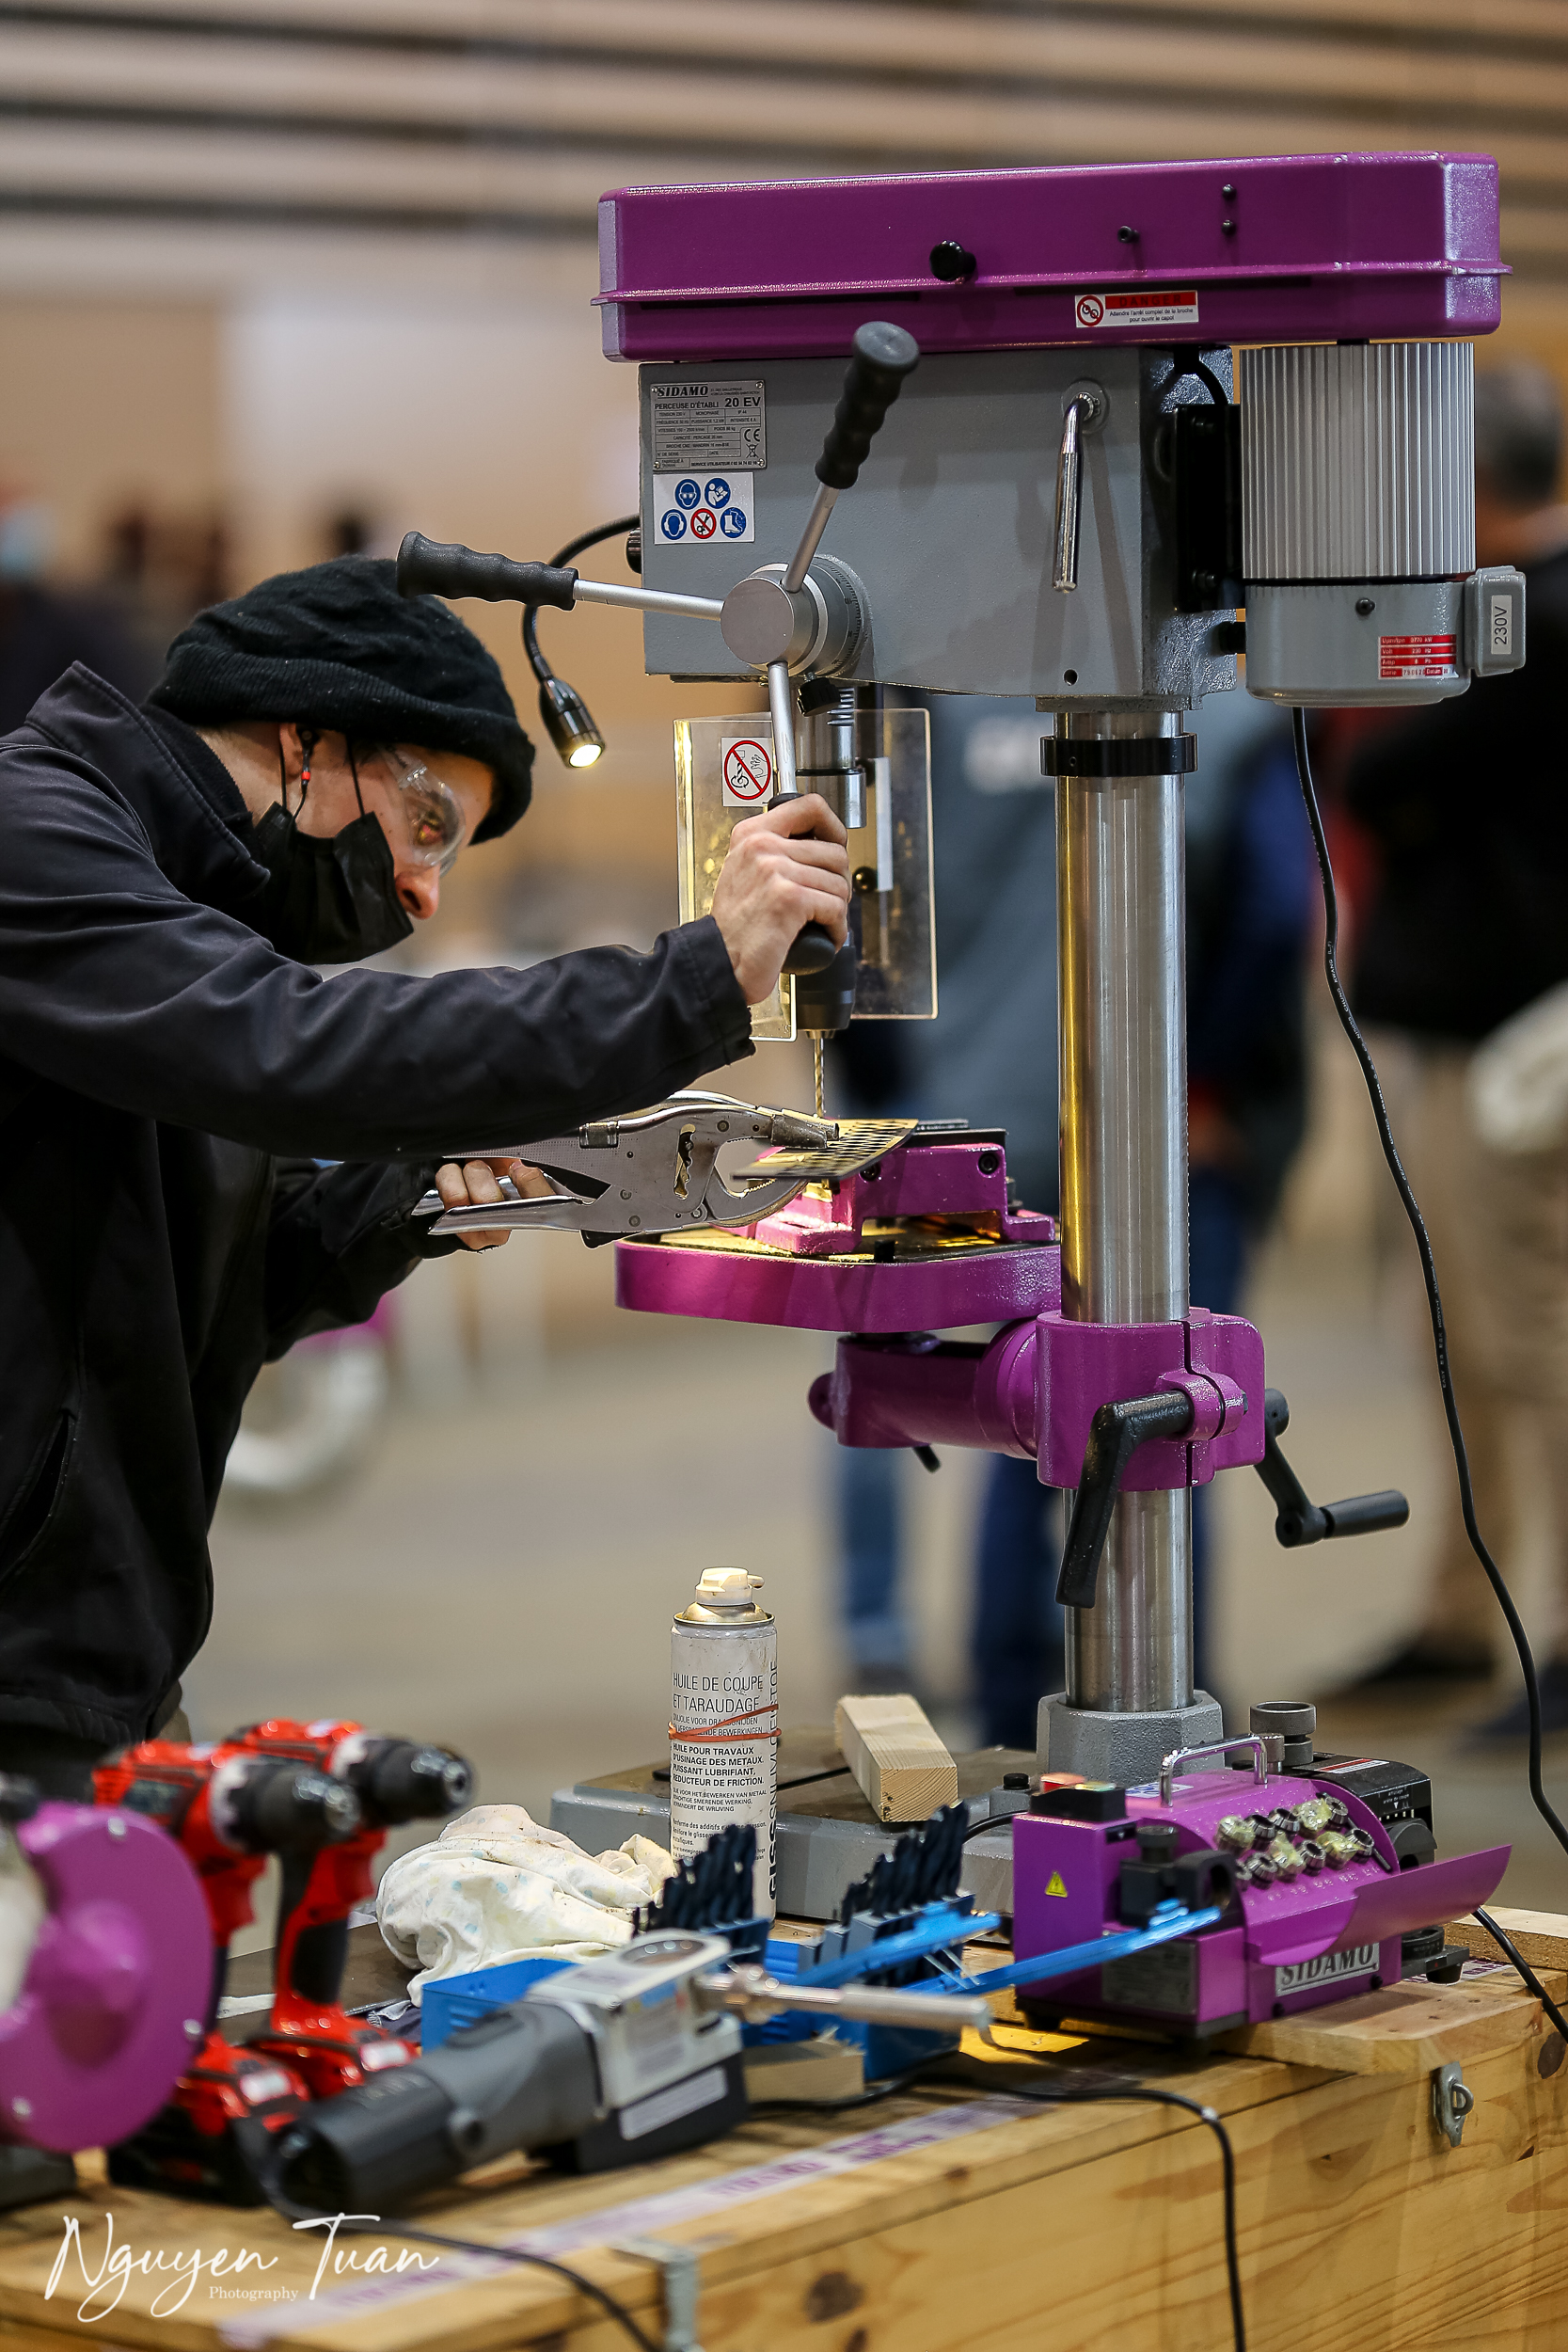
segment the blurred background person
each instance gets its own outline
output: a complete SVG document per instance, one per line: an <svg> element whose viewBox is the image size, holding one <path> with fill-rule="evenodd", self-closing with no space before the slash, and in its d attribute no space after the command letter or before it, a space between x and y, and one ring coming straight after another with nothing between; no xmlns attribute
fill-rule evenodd
<svg viewBox="0 0 1568 2352"><path fill-rule="evenodd" d="M1272 1217L1307 1120L1303 979L1313 871L1288 729L1278 711L1238 691L1209 697L1198 715L1199 768L1187 784L1191 1297L1216 1312L1239 1312L1251 1249ZM1058 1209L1054 790L1040 767L1041 721L1032 705L1001 698L929 696L940 1011L937 1021L853 1025L836 1045L838 1079L858 1112L947 1117L1007 1129L1007 1169L1026 1208ZM983 1466L969 1659L983 1743L1033 1749L1038 1698L1064 1682L1063 1614L1053 1597L1064 1525L1064 1498L1040 1483L1034 1461L994 1454ZM851 1679L870 1690L908 1689L918 1679L902 1582L910 1470L900 1452L840 1448L834 1468L842 1560L843 1640ZM1198 1680L1207 1687L1210 1619L1208 1491L1195 1490L1195 1600Z"/></svg>
<svg viewBox="0 0 1568 2352"><path fill-rule="evenodd" d="M137 700L159 674L162 650L142 646L108 596L80 589L62 589L47 578L55 556L55 523L48 504L22 489L0 486L0 736L21 724L38 699L77 660Z"/></svg>
<svg viewBox="0 0 1568 2352"><path fill-rule="evenodd" d="M1559 1147L1510 1154L1482 1142L1466 1112L1465 1089L1476 1047L1568 976L1568 809L1561 782L1561 682L1568 666L1568 506L1558 502L1563 413L1554 380L1537 364L1518 363L1476 374L1477 563L1519 564L1528 574L1528 665L1373 735L1351 763L1347 805L1374 841L1381 865L1355 953L1355 1005L1362 1019L1405 1033L1416 1067L1407 1163L1432 1234L1481 1529L1495 1555L1508 1550L1522 1498L1511 1436L1535 1441L1543 1460L1560 1607L1540 1681L1546 1729L1568 1730L1568 1155ZM1442 1481L1442 1537L1424 1610L1406 1642L1361 1685L1452 1684L1490 1677L1499 1654L1497 1608L1465 1535L1455 1486ZM1523 1693L1482 1726L1481 1738L1509 1740L1528 1729Z"/></svg>

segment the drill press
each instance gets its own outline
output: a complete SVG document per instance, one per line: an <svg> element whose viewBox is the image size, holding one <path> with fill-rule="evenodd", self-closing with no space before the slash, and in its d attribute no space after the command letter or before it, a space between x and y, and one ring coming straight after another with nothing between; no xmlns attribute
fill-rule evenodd
<svg viewBox="0 0 1568 2352"><path fill-rule="evenodd" d="M1044 1482L1077 1490L1060 1594L1068 1605L1067 1690L1041 1700L1039 1768L1180 1801L1182 1758L1219 1767L1221 1710L1193 1681L1190 1490L1225 1466L1256 1465L1279 1502L1281 1541L1320 1540L1402 1523L1401 1496L1309 1505L1279 1453L1285 1401L1265 1389L1260 1335L1188 1297L1182 784L1199 755L1190 718L1205 694L1233 689L1244 646L1248 690L1281 704L1397 707L1437 699L1523 660L1523 580L1474 568L1470 342L1499 318L1496 165L1481 155L1348 155L617 192L601 206L605 349L641 367L641 584L615 590L557 575L547 600L640 604L650 673L768 681L779 780L817 769L822 727L841 732L822 764L846 780L887 753L862 740L879 688L1035 696L1057 802L1062 1223L1023 1230L1006 1195L1003 1139L927 1133L787 1142L750 1167L752 1216L646 1212L616 1252L623 1305L847 1331L812 1408L845 1444L986 1446L1036 1458ZM679 741L684 914L702 911L720 860L725 814L758 786L722 722L690 722ZM780 1908L816 1911L866 1863L841 1822L780 1804ZM895 814L888 857L863 860L889 917L861 929L880 943L918 898L929 845L873 784L865 799ZM408 586L531 596L530 568L418 545L404 551ZM601 1843L658 1805L655 1788L622 1774L558 1800L557 1825ZM847 411L863 421L852 489L840 497L833 457ZM487 1221L588 1223L569 1197ZM937 1335L1000 1316L990 1346ZM903 367L873 437L864 423L895 360ZM794 1010L780 1000L757 1033L786 1033ZM589 1132L528 1152L568 1159Z"/></svg>

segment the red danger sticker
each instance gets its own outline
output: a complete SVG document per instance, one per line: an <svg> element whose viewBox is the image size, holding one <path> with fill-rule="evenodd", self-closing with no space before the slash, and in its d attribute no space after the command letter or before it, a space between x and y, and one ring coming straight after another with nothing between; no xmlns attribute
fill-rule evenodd
<svg viewBox="0 0 1568 2352"><path fill-rule="evenodd" d="M1379 675L1381 680L1414 680L1457 676L1457 638L1450 634L1385 635L1379 638Z"/></svg>

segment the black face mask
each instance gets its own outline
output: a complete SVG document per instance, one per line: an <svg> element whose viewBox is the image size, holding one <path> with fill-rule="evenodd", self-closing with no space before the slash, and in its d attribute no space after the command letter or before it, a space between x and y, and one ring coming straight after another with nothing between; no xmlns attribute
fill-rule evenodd
<svg viewBox="0 0 1568 2352"><path fill-rule="evenodd" d="M252 849L272 878L250 921L281 954L309 963L347 963L376 954L412 934L413 923L398 898L393 857L384 830L374 814L363 812L332 837L302 834L287 805L274 803L255 827Z"/></svg>

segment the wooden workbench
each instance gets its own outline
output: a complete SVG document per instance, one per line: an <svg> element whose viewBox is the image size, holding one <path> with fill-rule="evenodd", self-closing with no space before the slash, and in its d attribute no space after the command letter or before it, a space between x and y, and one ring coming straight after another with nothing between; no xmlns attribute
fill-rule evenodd
<svg viewBox="0 0 1568 2352"><path fill-rule="evenodd" d="M512 2158L420 2207L422 2227L554 2254L610 2290L661 2343L664 2280L656 2261L612 2249L632 2235L686 2243L700 2254L699 2341L707 2352L1226 2352L1230 2344L1215 2136L1186 2114L1130 2103L1031 2109L990 2090L1016 2062L976 2061L976 2081L834 2116L761 2114L733 2137L683 2158L578 2182ZM1224 2051L1193 2058L1139 2040L1099 2035L1040 2059L1080 2085L1136 2081L1198 2096L1226 2118L1235 2149L1248 2344L1259 2352L1560 2352L1568 2344L1568 2071L1561 2043L1510 1970L1444 1987L1404 1986L1235 2035ZM63 2335L115 2352L147 2344L187 2352L625 2352L626 2335L575 2289L548 2274L443 2252L435 2270L367 2277L345 2265L436 2251L395 2235L337 2241L346 2267L309 2296L321 2248L271 2215L180 2204L85 2181L76 2201L0 2216L0 2341L8 2352L60 2352ZM259 2254L240 2278L133 2273L111 2312L112 2283L89 2300L74 2249L48 2300L45 2291L71 2217L90 2278L112 2245L135 2258ZM1568 1921L1508 1913L1554 1999L1564 1993ZM1458 2058L1476 2105L1454 2149L1432 2119L1433 2069ZM1019 2050L1054 2042L1002 2021L997 2038ZM1471 1922L1463 1938L1483 1958L1487 1939Z"/></svg>

